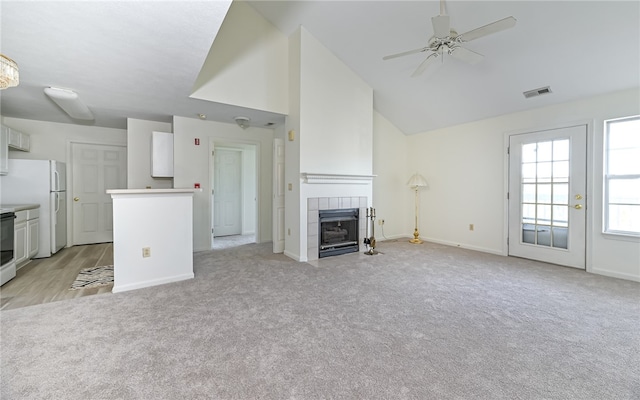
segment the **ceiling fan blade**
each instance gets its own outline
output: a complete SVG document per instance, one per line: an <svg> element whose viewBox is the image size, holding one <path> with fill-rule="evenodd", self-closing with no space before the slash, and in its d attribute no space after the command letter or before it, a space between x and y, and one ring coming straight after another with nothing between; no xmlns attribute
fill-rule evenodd
<svg viewBox="0 0 640 400"><path fill-rule="evenodd" d="M439 15L432 18L432 23L434 31L434 36L438 38L444 38L450 36L450 19L448 15Z"/></svg>
<svg viewBox="0 0 640 400"><path fill-rule="evenodd" d="M430 54L418 67L411 76L414 77L418 76L424 72L427 68L430 65L436 60L439 55L440 54L434 52L434 53Z"/></svg>
<svg viewBox="0 0 640 400"><path fill-rule="evenodd" d="M511 28L515 25L517 20L511 16L506 18L505 18L486 25L467 32L459 35L457 37L460 41L465 42L471 41L487 35Z"/></svg>
<svg viewBox="0 0 640 400"><path fill-rule="evenodd" d="M476 64L483 60L484 56L480 54L470 50L463 47L458 46L451 50L450 54L453 57L470 64Z"/></svg>
<svg viewBox="0 0 640 400"><path fill-rule="evenodd" d="M428 47L425 47L417 49L408 51L390 55L383 57L383 60L386 60L395 58L399 57L416 53L423 52L429 49Z"/></svg>

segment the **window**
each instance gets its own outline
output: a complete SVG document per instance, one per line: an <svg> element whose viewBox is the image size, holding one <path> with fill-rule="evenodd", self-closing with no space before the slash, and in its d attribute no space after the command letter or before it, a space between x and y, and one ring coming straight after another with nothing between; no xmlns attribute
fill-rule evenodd
<svg viewBox="0 0 640 400"><path fill-rule="evenodd" d="M605 208L604 215L604 231L607 233L640 236L640 116L605 121L605 151L604 204Z"/></svg>

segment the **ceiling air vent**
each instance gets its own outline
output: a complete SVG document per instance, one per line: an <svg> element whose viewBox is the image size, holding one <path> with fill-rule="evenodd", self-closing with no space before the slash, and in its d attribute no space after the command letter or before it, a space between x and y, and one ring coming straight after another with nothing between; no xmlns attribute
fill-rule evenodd
<svg viewBox="0 0 640 400"><path fill-rule="evenodd" d="M544 87L523 92L525 98L529 98L538 96L546 94L553 93L552 92L549 86L545 87Z"/></svg>

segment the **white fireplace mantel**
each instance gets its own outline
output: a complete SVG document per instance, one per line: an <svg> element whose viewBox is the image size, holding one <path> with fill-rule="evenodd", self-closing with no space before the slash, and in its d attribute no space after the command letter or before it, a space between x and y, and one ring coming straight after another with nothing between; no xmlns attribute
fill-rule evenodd
<svg viewBox="0 0 640 400"><path fill-rule="evenodd" d="M311 173L305 172L306 173L301 173L304 183L311 184L368 184L372 182L373 178L378 175L364 175L342 174Z"/></svg>

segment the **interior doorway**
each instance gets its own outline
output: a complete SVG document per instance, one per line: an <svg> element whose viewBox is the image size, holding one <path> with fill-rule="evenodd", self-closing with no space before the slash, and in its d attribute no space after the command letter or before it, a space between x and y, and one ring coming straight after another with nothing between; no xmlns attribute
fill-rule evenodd
<svg viewBox="0 0 640 400"><path fill-rule="evenodd" d="M212 186L211 202L212 206L211 221L212 233L211 237L212 249L217 249L233 247L249 243L255 243L258 224L258 195L257 146L253 144L222 142L214 142L212 153Z"/></svg>

